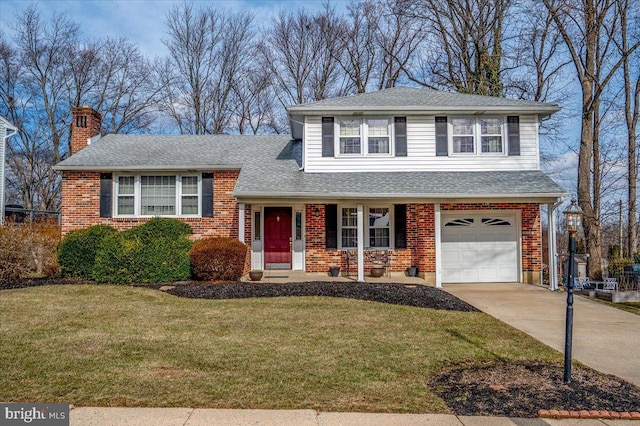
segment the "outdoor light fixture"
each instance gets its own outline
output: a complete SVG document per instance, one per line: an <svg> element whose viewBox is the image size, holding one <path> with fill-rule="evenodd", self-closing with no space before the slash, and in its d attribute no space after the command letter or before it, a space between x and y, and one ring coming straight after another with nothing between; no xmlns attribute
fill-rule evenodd
<svg viewBox="0 0 640 426"><path fill-rule="evenodd" d="M321 216L321 212L319 208L317 207L315 207L314 214L316 218L319 218Z"/></svg>
<svg viewBox="0 0 640 426"><path fill-rule="evenodd" d="M572 336L573 322L573 293L575 274L574 260L576 249L576 236L578 229L581 225L583 210L576 204L576 200L572 198L571 205L563 212L566 218L567 228L569 232L569 259L567 279L567 301L566 316L565 339L564 364L564 383L570 383L571 381Z"/></svg>

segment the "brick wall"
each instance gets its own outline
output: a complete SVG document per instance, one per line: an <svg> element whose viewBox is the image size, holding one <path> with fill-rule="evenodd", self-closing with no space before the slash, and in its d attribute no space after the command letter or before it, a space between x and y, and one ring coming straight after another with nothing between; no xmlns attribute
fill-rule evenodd
<svg viewBox="0 0 640 426"><path fill-rule="evenodd" d="M407 206L407 249L390 250L389 254L391 258L391 272L402 272L408 267L414 265L418 266L421 273L435 273L435 245L434 208L433 204L414 204ZM305 260L307 272L327 272L330 266L340 266L343 273L347 270L347 258L344 250L326 249L325 226L325 206L321 204L307 204L306 209L306 256ZM365 261L365 273L375 266L373 262ZM357 265L351 265L350 270L354 275L357 271ZM320 214L316 216L316 208Z"/></svg>
<svg viewBox="0 0 640 426"><path fill-rule="evenodd" d="M539 283L540 276L542 269L542 239L540 218L540 205L533 203L491 203L487 204L479 203L471 203L469 204L441 204L441 211L470 210L519 210L521 214L522 267L524 282L534 284Z"/></svg>
<svg viewBox="0 0 640 426"><path fill-rule="evenodd" d="M64 171L62 183L62 231L63 235L73 230L86 228L96 224L106 224L122 231L146 222L150 218L99 218L100 172ZM216 236L238 238L238 225L239 211L237 201L232 194L239 171L214 171L214 216L197 218L177 218L192 226L194 234L193 238ZM245 236L248 228L249 236L251 227L246 225L249 219L245 219Z"/></svg>
<svg viewBox="0 0 640 426"><path fill-rule="evenodd" d="M101 114L90 107L86 105L82 107L72 108L72 113L73 117L71 125L71 154L74 154L84 148L88 145L88 139L98 135L101 133L101 127L102 119Z"/></svg>

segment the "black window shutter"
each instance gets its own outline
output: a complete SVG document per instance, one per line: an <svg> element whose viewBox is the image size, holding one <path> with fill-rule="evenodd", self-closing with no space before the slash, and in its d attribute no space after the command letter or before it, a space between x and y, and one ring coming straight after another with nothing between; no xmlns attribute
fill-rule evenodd
<svg viewBox="0 0 640 426"><path fill-rule="evenodd" d="M100 173L100 210L99 215L103 218L107 218L112 217L112 173Z"/></svg>
<svg viewBox="0 0 640 426"><path fill-rule="evenodd" d="M406 117L394 117L395 149L395 156L400 157L407 157L407 130Z"/></svg>
<svg viewBox="0 0 640 426"><path fill-rule="evenodd" d="M435 117L435 123L436 145L436 156L448 156L448 136L447 121L447 117Z"/></svg>
<svg viewBox="0 0 640 426"><path fill-rule="evenodd" d="M202 180L202 217L213 217L213 173L202 173Z"/></svg>
<svg viewBox="0 0 640 426"><path fill-rule="evenodd" d="M519 116L508 116L507 119L508 146L508 155L512 156L516 156L520 155L520 137L519 120Z"/></svg>
<svg viewBox="0 0 640 426"><path fill-rule="evenodd" d="M394 206L394 215L395 249L407 249L407 239L406 208L406 204L398 204Z"/></svg>
<svg viewBox="0 0 640 426"><path fill-rule="evenodd" d="M336 204L329 204L325 206L325 229L326 249L338 249L338 237L337 233L338 229L337 206Z"/></svg>
<svg viewBox="0 0 640 426"><path fill-rule="evenodd" d="M322 117L322 157L334 157L334 117Z"/></svg>

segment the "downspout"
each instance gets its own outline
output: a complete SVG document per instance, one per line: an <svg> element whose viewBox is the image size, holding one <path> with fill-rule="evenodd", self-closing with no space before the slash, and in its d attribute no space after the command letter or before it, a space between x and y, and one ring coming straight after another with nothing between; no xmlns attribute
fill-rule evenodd
<svg viewBox="0 0 640 426"><path fill-rule="evenodd" d="M548 251L549 263L548 267L549 275L549 291L558 291L558 257L556 243L556 225L554 212L563 202L559 200L552 204L548 203Z"/></svg>
<svg viewBox="0 0 640 426"><path fill-rule="evenodd" d="M2 162L1 166L2 172L2 182L0 182L1 187L0 196L0 226L4 225L5 215L5 192L6 170L5 163L6 165L6 140L10 137L18 133L18 129L14 127L8 127L7 125L6 130L13 130L13 133L7 134L3 137L2 144L2 155L0 159Z"/></svg>

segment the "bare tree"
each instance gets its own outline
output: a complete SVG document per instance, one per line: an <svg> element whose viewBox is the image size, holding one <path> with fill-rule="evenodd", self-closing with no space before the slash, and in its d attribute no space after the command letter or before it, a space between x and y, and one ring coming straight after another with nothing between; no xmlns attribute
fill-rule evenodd
<svg viewBox="0 0 640 426"><path fill-rule="evenodd" d="M51 167L70 153L70 135L71 107L88 104L100 111L105 119L104 130L110 132L148 131L154 117L154 106L158 99L159 89L154 86L154 69L135 47L124 39L87 41L82 39L77 24L62 14L56 14L49 22L42 19L35 6L30 6L15 18L13 42L0 35L0 113L12 121L20 131L8 141L8 184L13 193L19 194L19 201L27 208L54 210L58 206L60 198L60 177Z"/></svg>
<svg viewBox="0 0 640 426"><path fill-rule="evenodd" d="M625 58L632 54L640 45L640 40L619 55L615 55L612 46L614 40L619 34L619 17L621 11L613 0L585 0L579 4L569 0L544 0L544 4L561 34L571 57L582 91L582 116L577 189L579 203L584 213L584 227L587 250L589 254L588 271L589 276L596 277L601 276L602 261L600 224L601 180L600 131L602 95L605 89L623 63Z"/></svg>
<svg viewBox="0 0 640 426"><path fill-rule="evenodd" d="M411 70L408 75L412 81L427 87L452 89L458 92L497 96L502 95L503 89L502 72L504 25L512 0L398 0L402 13L422 20L428 24L429 46L423 51L422 62L418 70Z"/></svg>
<svg viewBox="0 0 640 426"><path fill-rule="evenodd" d="M621 42L618 46L623 57L623 70L625 101L624 107L627 136L627 170L628 186L627 233L627 248L629 257L638 250L637 190L638 178L638 126L640 115L640 56L637 51L635 55L625 55L631 49L630 40L637 40L640 36L640 16L631 17L631 23L629 22L628 15L632 5L629 0L618 0L618 7L620 11Z"/></svg>
<svg viewBox="0 0 640 426"><path fill-rule="evenodd" d="M337 61L355 89L357 93L364 93L374 81L376 66L380 60L380 50L377 43L376 37L379 30L379 11L375 2L371 1L362 1L364 2L351 3L347 5L347 18L340 24L344 27L338 34L340 44L338 50Z"/></svg>
<svg viewBox="0 0 640 426"><path fill-rule="evenodd" d="M257 64L252 67L248 68L242 76L235 81L233 89L233 96L234 114L233 119L237 131L241 134L282 133L286 130L286 126L280 125L276 119L276 98L272 82L273 78L265 68Z"/></svg>
<svg viewBox="0 0 640 426"><path fill-rule="evenodd" d="M274 79L274 83L280 103L285 106L344 95L349 92L346 78L340 70L337 58L341 44L341 37L336 33L344 28L339 25L335 10L327 5L324 9L313 16L304 10L293 13L288 13L282 10L271 27L266 30L259 48L262 56L262 63L269 68Z"/></svg>
<svg viewBox="0 0 640 426"><path fill-rule="evenodd" d="M253 15L247 12L233 13L211 7L196 10L192 4L188 3L173 8L167 15L168 38L164 42L169 50L169 57L162 72L164 91L163 110L175 123L180 133L203 134L218 134L224 132L229 126L233 112L233 107L230 103L235 79L239 77L248 63L252 46Z"/></svg>

